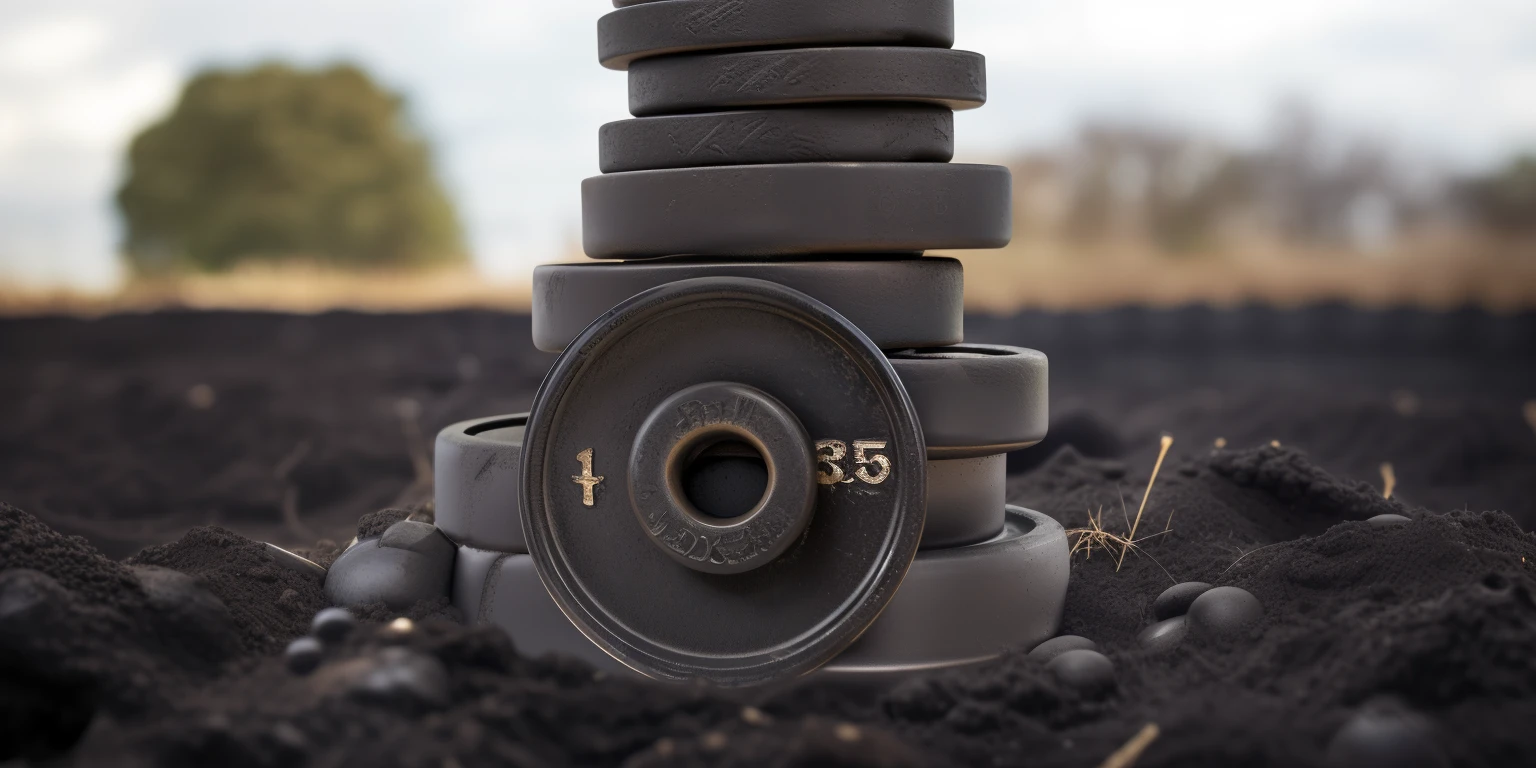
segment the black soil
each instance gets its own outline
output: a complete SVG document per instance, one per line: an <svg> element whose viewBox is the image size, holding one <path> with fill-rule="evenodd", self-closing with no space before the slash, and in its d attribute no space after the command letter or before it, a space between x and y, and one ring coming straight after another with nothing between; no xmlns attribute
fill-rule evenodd
<svg viewBox="0 0 1536 768"><path fill-rule="evenodd" d="M308 677L287 672L281 650L326 602L317 579L280 567L254 539L273 540L325 559L354 534L367 535L404 516L431 519L422 461L435 429L459 419L524 409L551 357L530 350L526 318L473 313L416 316L187 314L0 321L0 501L0 556L0 756L76 765L1098 765L1150 723L1160 731L1134 765L1322 765L1334 734L1361 711L1403 712L1435 764L1509 766L1536 761L1536 534L1536 433L1523 411L1536 395L1536 319L1466 312L1442 315L1319 308L1299 312L1191 310L971 319L970 340L1033 345L1052 355L1053 432L1048 445L1011 457L1011 498L1080 529L1093 519L1119 534L1136 515L1163 433L1175 437L1127 556L1103 548L1076 557L1062 631L1092 637L1116 664L1115 689L1092 697L1069 689L1022 652L981 668L911 679L887 691L804 682L744 693L607 678L573 661L522 658L498 630L460 627L440 604L416 606L414 630L389 630L379 608ZM1184 580L1243 587L1263 602L1264 618L1236 637L1189 636L1176 651L1158 656L1137 647L1159 592ZM1394 498L1382 498L1382 463L1396 470ZM1396 527L1364 522L1389 512L1412 520Z"/></svg>

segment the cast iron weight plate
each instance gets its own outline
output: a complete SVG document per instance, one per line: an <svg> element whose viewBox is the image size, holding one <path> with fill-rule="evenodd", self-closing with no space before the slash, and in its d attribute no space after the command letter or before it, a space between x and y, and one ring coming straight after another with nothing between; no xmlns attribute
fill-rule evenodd
<svg viewBox="0 0 1536 768"><path fill-rule="evenodd" d="M601 127L599 135L599 162L602 173L704 166L812 162L948 162L953 156L953 112L945 108L918 104L891 105L846 105L797 108L791 107L641 118L611 122Z"/></svg>
<svg viewBox="0 0 1536 768"><path fill-rule="evenodd" d="M976 458L933 460L927 461L927 516L920 549L929 550L968 545L995 537L1004 528L1007 478L1006 453Z"/></svg>
<svg viewBox="0 0 1536 768"><path fill-rule="evenodd" d="M561 352L582 330L621 301L653 287L688 278L714 276L764 279L803 292L843 315L882 349L955 344L963 340L963 267L957 259L937 257L894 256L844 257L785 260L729 260L694 258L675 258L628 262L593 262L540 265L533 272L532 333L535 347L546 352Z"/></svg>
<svg viewBox="0 0 1536 768"><path fill-rule="evenodd" d="M610 259L699 254L722 256L913 252L934 248L977 249L1006 246L1012 235L1011 174L1002 166L940 163L806 163L802 164L728 166L617 173L588 178L582 183L584 249L591 258Z"/></svg>
<svg viewBox="0 0 1536 768"><path fill-rule="evenodd" d="M624 71L635 59L704 50L734 48L805 47L823 45L881 45L949 48L954 43L952 0L782 0L747 2L740 0L673 0L625 8L607 14L598 21L599 61L607 68Z"/></svg>
<svg viewBox="0 0 1536 768"><path fill-rule="evenodd" d="M528 413L464 421L443 429L436 438L434 462L434 501L436 526L457 544L506 552L526 552L519 509L521 490L521 450Z"/></svg>
<svg viewBox="0 0 1536 768"><path fill-rule="evenodd" d="M894 47L842 47L699 54L642 59L629 66L629 110L634 117L758 106L865 101L927 103L959 110L981 107L986 101L985 61L979 53L935 48Z"/></svg>
<svg viewBox="0 0 1536 768"><path fill-rule="evenodd" d="M1048 360L1044 354L1030 349L996 345L966 344L953 346L888 352L891 362L921 418L930 459L949 459L993 455L1034 445L1045 437L1048 425Z"/></svg>
<svg viewBox="0 0 1536 768"><path fill-rule="evenodd" d="M557 361L536 395L524 445L524 536L544 583L563 612L594 642L629 667L662 680L707 679L723 685L747 685L807 672L826 662L855 640L889 602L918 547L924 519L924 450L917 416L884 356L847 320L807 295L769 282L738 278L698 278L663 285L627 300L586 330ZM715 574L688 567L663 550L665 543L698 558L711 556L717 541L674 541L662 530L655 539L639 517L635 499L664 491L654 476L633 477L637 437L647 420L663 420L656 407L686 388L709 382L731 382L774 397L815 442L817 487L814 513L803 533L778 557L741 573ZM730 421L735 403L694 401L671 418L688 426Z"/></svg>

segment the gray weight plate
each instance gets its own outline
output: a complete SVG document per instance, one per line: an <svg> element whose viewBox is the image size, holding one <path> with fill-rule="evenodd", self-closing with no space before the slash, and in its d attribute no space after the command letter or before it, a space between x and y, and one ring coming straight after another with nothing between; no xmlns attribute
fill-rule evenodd
<svg viewBox="0 0 1536 768"><path fill-rule="evenodd" d="M992 456L966 459L930 460L927 464L927 518L921 544L923 550L960 546L990 539L1003 530L1005 516L1007 468L1005 453Z"/></svg>
<svg viewBox="0 0 1536 768"><path fill-rule="evenodd" d="M635 262L598 262L540 265L533 272L532 329L534 344L540 351L561 352L583 329L625 299L650 288L688 278L712 276L745 277L771 281L802 292L826 304L853 323L881 348L958 344L963 338L963 267L957 259L935 257L843 258L838 259L729 261L710 259L663 259Z"/></svg>
<svg viewBox="0 0 1536 768"><path fill-rule="evenodd" d="M937 163L807 163L676 169L609 174L585 179L582 186L584 250L592 258L611 259L698 254L723 256L914 252L935 248L1000 248L1010 241L1012 228L1011 175L1001 166Z"/></svg>
<svg viewBox="0 0 1536 768"><path fill-rule="evenodd" d="M455 543L505 552L526 552L518 503L522 488L520 475L523 432L529 414L517 414L461 422L443 429L437 436L435 450L434 487L436 524Z"/></svg>
<svg viewBox="0 0 1536 768"><path fill-rule="evenodd" d="M1048 362L1045 355L1035 350L1006 346L965 344L952 346L889 352L889 357L921 417L930 459L985 456L1027 447L1044 439L1048 424Z"/></svg>
<svg viewBox="0 0 1536 768"><path fill-rule="evenodd" d="M953 6L951 0L783 0L748 2L741 0L676 0L625 7L604 16L598 22L599 61L606 67L622 71L639 58L715 49L825 46L832 45L881 45L949 48L953 43Z"/></svg>
<svg viewBox="0 0 1536 768"><path fill-rule="evenodd" d="M904 105L860 105L765 109L642 118L607 123L599 131L599 162L602 173L708 166L814 162L948 162L953 156L953 112L940 106Z"/></svg>
<svg viewBox="0 0 1536 768"><path fill-rule="evenodd" d="M933 48L845 47L702 54L644 59L630 65L628 82L630 113L637 117L676 113L797 104L876 101L932 104L958 110L981 107L986 101L985 57L972 52Z"/></svg>
<svg viewBox="0 0 1536 768"><path fill-rule="evenodd" d="M767 281L738 278L699 278L670 283L628 299L587 330L560 356L536 396L524 443L523 508L525 540L547 588L564 613L593 641L631 668L662 679L707 679L723 685L753 684L809 671L826 662L858 637L890 599L917 549L923 524L925 460L917 417L883 354L843 317L806 295ZM728 444L750 451L767 482L759 501L751 510L721 515L685 493L695 466L706 467L704 452ZM702 384L723 382L761 394L761 398L725 397L711 390L678 400L678 394ZM806 455L812 451L813 495L797 501ZM804 532L796 537L797 503L815 506ZM703 564L748 565L724 575ZM814 444L794 444L794 423Z"/></svg>
<svg viewBox="0 0 1536 768"><path fill-rule="evenodd" d="M861 639L821 671L827 676L856 678L897 674L987 661L1011 649L1028 648L1056 634L1064 605L1070 569L1067 538L1060 524L1043 514L1009 505L1005 529L993 539L963 547L924 551L913 563L897 595Z"/></svg>

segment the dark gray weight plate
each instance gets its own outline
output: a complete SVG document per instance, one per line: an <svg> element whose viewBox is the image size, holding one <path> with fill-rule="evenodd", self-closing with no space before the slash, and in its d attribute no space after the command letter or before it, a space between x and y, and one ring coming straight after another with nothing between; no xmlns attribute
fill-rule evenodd
<svg viewBox="0 0 1536 768"><path fill-rule="evenodd" d="M1005 453L992 456L966 459L930 460L927 464L927 519L920 547L924 550L960 546L990 539L1003 529L1005 517L1007 468Z"/></svg>
<svg viewBox="0 0 1536 768"><path fill-rule="evenodd" d="M460 422L443 429L437 436L435 450L434 486L436 525L456 543L505 552L526 552L518 503L521 492L521 446L528 413Z"/></svg>
<svg viewBox="0 0 1536 768"><path fill-rule="evenodd" d="M599 160L602 173L708 166L814 162L948 162L953 156L953 112L941 107L915 104L907 105L859 105L765 109L642 118L607 123L599 131Z"/></svg>
<svg viewBox="0 0 1536 768"><path fill-rule="evenodd" d="M866 101L927 103L959 110L981 107L986 101L985 58L978 53L937 48L884 47L845 47L739 52L650 58L634 62L629 69L629 108L635 117L775 105Z"/></svg>
<svg viewBox="0 0 1536 768"><path fill-rule="evenodd" d="M1012 230L1011 175L1001 166L937 163L807 163L657 170L610 174L585 179L582 186L584 250L593 258L610 259L699 254L729 256L840 253L916 252L934 248L997 248L1008 244Z"/></svg>
<svg viewBox="0 0 1536 768"><path fill-rule="evenodd" d="M626 7L603 16L598 23L599 60L605 67L624 71L635 59L713 49L828 46L833 45L881 45L949 48L953 43L953 6L951 0L783 0L748 2L741 0L676 0Z"/></svg>
<svg viewBox="0 0 1536 768"><path fill-rule="evenodd" d="M870 677L974 663L991 659L1011 649L1030 647L1056 634L1065 600L1070 567L1067 540L1061 525L1043 514L1009 505L1005 530L990 540L968 546L922 552L911 567L896 597L861 639L819 673L836 677Z"/></svg>
<svg viewBox="0 0 1536 768"><path fill-rule="evenodd" d="M540 265L533 272L532 332L535 348L551 352L561 352L585 327L625 299L653 287L688 278L711 276L760 278L806 293L844 316L881 348L954 345L963 339L963 266L949 257L904 257L753 261L679 258L620 263L596 262Z"/></svg>
<svg viewBox="0 0 1536 768"><path fill-rule="evenodd" d="M990 455L1027 447L1044 439L1048 424L1048 362L1045 355L1035 350L1007 346L966 344L952 346L889 352L891 361L921 417L930 458L958 458Z"/></svg>
<svg viewBox="0 0 1536 768"><path fill-rule="evenodd" d="M662 679L708 679L727 686L756 683L813 670L854 641L890 599L917 549L923 523L925 460L918 420L886 358L847 320L805 294L765 281L737 278L697 278L663 285L627 300L584 332L557 361L535 398L524 444L524 537L546 586L562 610L588 637L629 667ZM765 524L736 539L709 538L710 517L699 510L652 518L649 497L668 496L676 503L683 481L671 473L688 459L654 463L670 468L666 476L642 471L654 445L640 433L655 426L675 430L668 454L685 457L722 439L750 442L766 459L770 487L750 516L762 515ZM778 486L800 478L774 478L773 471L789 472L812 446L786 444L754 426L749 404L702 397L664 414L656 408L680 391L706 382L732 382L776 399L814 442L816 480L813 517L781 557L768 558L779 536ZM731 574L708 573L680 562L675 553L710 562L748 561L757 567ZM735 520L720 520L722 530L737 526Z"/></svg>

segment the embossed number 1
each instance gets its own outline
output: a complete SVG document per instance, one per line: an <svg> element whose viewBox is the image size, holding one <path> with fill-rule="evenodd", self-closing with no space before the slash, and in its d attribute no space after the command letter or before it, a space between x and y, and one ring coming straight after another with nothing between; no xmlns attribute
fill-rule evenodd
<svg viewBox="0 0 1536 768"><path fill-rule="evenodd" d="M818 462L817 480L819 484L830 485L852 482L856 479L867 484L878 485L889 479L892 472L891 460L882 454L871 454L867 451L886 448L887 440L860 440L853 443L853 460L857 466L852 477L848 477L841 463L848 455L847 443L837 440L823 440L816 443ZM878 473L872 476L869 471L871 466L879 467ZM831 472L821 470L820 465L825 465Z"/></svg>

